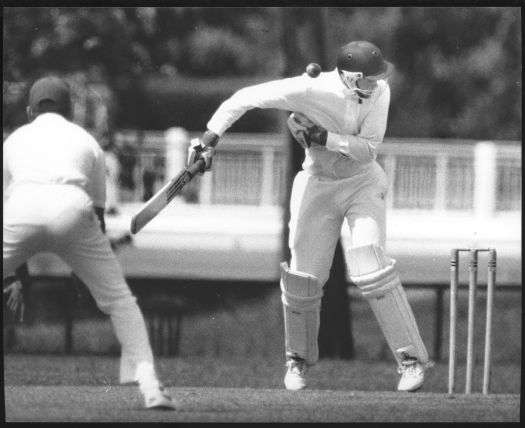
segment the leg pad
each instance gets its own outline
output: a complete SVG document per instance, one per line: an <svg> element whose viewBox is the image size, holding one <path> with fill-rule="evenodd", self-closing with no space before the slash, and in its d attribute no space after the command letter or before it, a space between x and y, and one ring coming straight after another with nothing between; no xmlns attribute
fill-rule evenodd
<svg viewBox="0 0 525 428"><path fill-rule="evenodd" d="M405 292L394 266L395 262L387 257L379 246L371 245L348 250L348 255L351 280L358 286L364 298L368 300L386 339L398 363L408 358L416 358L422 363L427 363L429 358L426 348L422 341L419 331Z"/></svg>
<svg viewBox="0 0 525 428"><path fill-rule="evenodd" d="M318 359L318 335L320 320L320 310L322 294L322 289L319 285L319 281L315 276L289 269L287 263L281 263L281 285L285 327L285 339L286 353L288 357L295 356L304 359L310 365L314 364Z"/></svg>

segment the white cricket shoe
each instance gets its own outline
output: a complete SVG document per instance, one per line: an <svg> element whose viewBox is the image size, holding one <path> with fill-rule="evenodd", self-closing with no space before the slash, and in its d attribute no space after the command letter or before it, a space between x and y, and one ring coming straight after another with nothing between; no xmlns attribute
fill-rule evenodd
<svg viewBox="0 0 525 428"><path fill-rule="evenodd" d="M407 392L415 392L422 387L424 380L426 371L434 365L430 361L426 364L421 363L416 359L407 359L401 362L401 365L398 369L398 373L402 375L397 388L398 391Z"/></svg>
<svg viewBox="0 0 525 428"><path fill-rule="evenodd" d="M145 407L148 409L161 409L174 410L177 408L176 404L167 391L165 387L160 384L158 388L147 389L143 391L145 402Z"/></svg>
<svg viewBox="0 0 525 428"><path fill-rule="evenodd" d="M284 383L287 390L296 391L303 389L307 386L305 375L307 371L307 366L305 360L298 358L289 358L286 363L287 371L284 378Z"/></svg>
<svg viewBox="0 0 525 428"><path fill-rule="evenodd" d="M178 407L177 403L172 399L167 390L158 379L152 364L148 363L144 363L137 366L136 378L138 382L140 391L143 395L145 402L145 407L148 409L168 409L173 410Z"/></svg>

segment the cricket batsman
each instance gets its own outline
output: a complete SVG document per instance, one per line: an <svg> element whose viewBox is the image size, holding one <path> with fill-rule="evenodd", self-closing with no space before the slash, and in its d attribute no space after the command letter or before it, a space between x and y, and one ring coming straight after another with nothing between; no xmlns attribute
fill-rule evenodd
<svg viewBox="0 0 525 428"><path fill-rule="evenodd" d="M286 389L296 391L305 388L307 369L318 361L318 335L323 287L329 276L335 249L345 217L350 228L351 246L346 253L350 277L370 305L396 361L400 380L396 390L411 392L421 389L427 369L432 366L394 263L385 251L387 177L376 160L377 151L384 138L390 100L390 90L386 79L394 69L393 65L384 59L380 49L368 41L353 41L343 46L338 52L336 69L328 72L314 72L243 88L221 104L207 124L207 129L200 138L192 140L189 150L188 165L201 158L206 160L206 170L211 168L216 145L225 131L247 111L253 108L291 110L288 122L290 132L306 152L302 169L294 179L290 203L289 246L291 253L290 265L281 262L281 283L285 330L286 371L284 382Z"/></svg>
<svg viewBox="0 0 525 428"><path fill-rule="evenodd" d="M99 309L109 316L122 348L120 375L120 383L137 383L144 399L146 408L160 408L173 409L178 406L158 379L144 319L134 296L127 285L121 268L104 231L104 211L106 190L104 153L95 139L86 131L71 121L71 96L69 86L62 79L51 76L37 80L30 89L27 111L29 122L13 132L3 143L3 179L4 189L3 234L3 267L4 291L10 310L15 311L23 304L20 282L11 276L32 256L40 252L51 252L59 256L87 286Z"/></svg>

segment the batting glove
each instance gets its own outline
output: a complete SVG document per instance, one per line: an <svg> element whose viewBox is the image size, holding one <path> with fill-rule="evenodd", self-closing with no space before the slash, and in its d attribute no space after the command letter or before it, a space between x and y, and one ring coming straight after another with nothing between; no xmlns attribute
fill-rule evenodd
<svg viewBox="0 0 525 428"><path fill-rule="evenodd" d="M208 130L207 130L201 138L195 138L190 141L190 145L188 151L188 155L187 166L190 166L194 163L200 159L205 159L205 171L208 171L212 169L212 165L213 157L215 153L215 148L214 148L217 144L219 139L218 135Z"/></svg>
<svg viewBox="0 0 525 428"><path fill-rule="evenodd" d="M4 303L11 312L14 320L16 321L23 322L25 309L23 286L20 280L14 276L5 279L3 286Z"/></svg>
<svg viewBox="0 0 525 428"><path fill-rule="evenodd" d="M293 136L303 148L308 149L313 144L324 146L326 145L327 131L314 123L308 117L301 113L291 113L287 121L288 127Z"/></svg>

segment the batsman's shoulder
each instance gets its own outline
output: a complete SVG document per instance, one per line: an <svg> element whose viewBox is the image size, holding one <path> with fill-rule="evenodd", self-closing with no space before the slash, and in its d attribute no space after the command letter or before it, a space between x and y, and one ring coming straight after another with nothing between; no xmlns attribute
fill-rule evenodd
<svg viewBox="0 0 525 428"><path fill-rule="evenodd" d="M389 93L390 91L390 87L387 81L385 80L377 80L378 90L380 94L387 92Z"/></svg>
<svg viewBox="0 0 525 428"><path fill-rule="evenodd" d="M374 93L370 100L371 104L374 104L379 102L384 103L389 103L390 101L390 88L387 81L385 80L379 80L377 83L378 85Z"/></svg>

